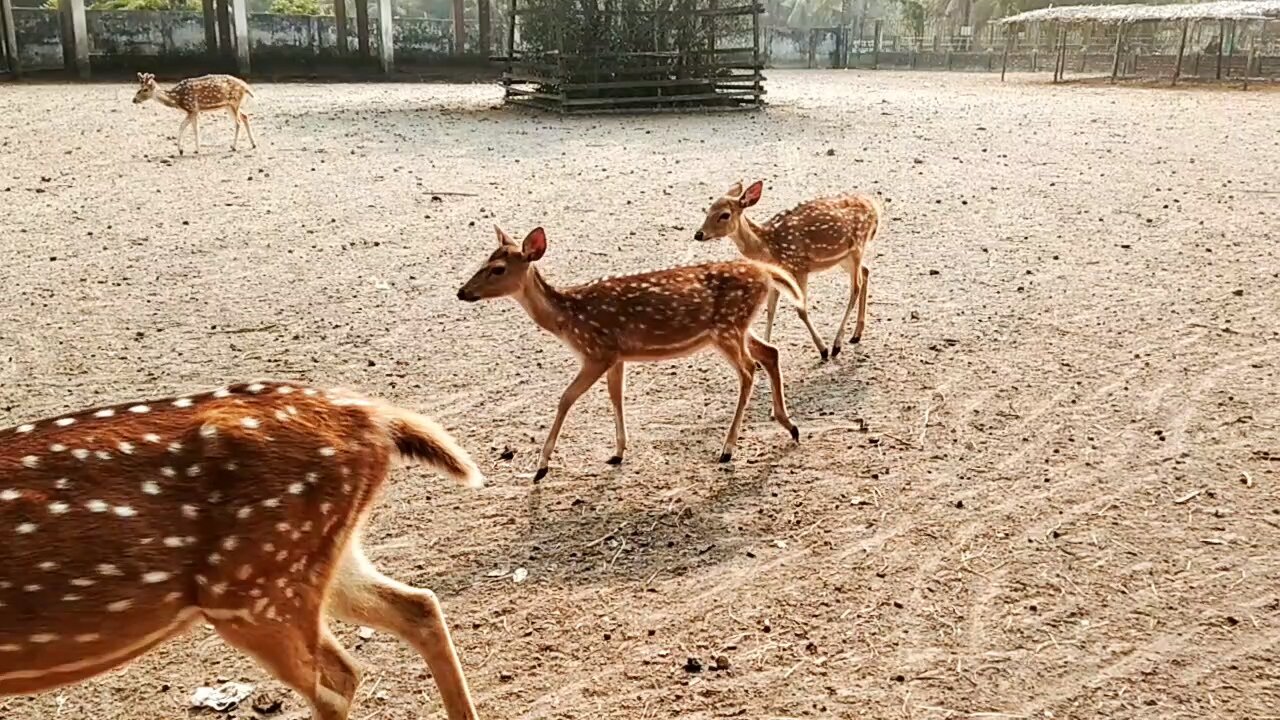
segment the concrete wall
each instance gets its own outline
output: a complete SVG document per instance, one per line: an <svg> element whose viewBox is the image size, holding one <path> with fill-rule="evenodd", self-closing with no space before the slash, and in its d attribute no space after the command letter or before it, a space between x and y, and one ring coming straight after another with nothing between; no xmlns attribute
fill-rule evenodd
<svg viewBox="0 0 1280 720"><path fill-rule="evenodd" d="M90 39L90 52L98 59L150 58L153 62L197 56L206 52L203 19L198 12L87 11L86 18ZM316 56L332 54L337 44L336 22L332 16L299 16L259 13L249 15L250 40L254 55L266 59L305 61ZM15 23L23 66L30 69L63 67L59 17L54 11L39 9L15 9ZM409 18L394 18L393 33L397 59L430 59L449 55L452 49L452 23L448 20ZM375 4L371 8L371 53L377 56L376 9ZM352 50L356 47L355 20L353 16L348 21L349 44Z"/></svg>

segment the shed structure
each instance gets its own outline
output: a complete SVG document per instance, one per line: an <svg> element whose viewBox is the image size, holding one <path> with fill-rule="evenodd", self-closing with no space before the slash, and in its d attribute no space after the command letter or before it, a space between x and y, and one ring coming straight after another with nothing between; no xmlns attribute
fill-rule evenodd
<svg viewBox="0 0 1280 720"><path fill-rule="evenodd" d="M1088 43L1102 34L1111 40L1110 73L1112 83L1128 72L1138 74L1139 59L1143 60L1148 73L1167 74L1175 85L1183 75L1189 40L1201 49L1195 51L1195 75L1200 76L1201 62L1208 50L1216 80L1234 74L1242 79L1247 88L1248 78L1273 75L1270 61L1280 66L1280 58L1269 55L1269 49L1280 42L1280 0L1218 0L1204 3L1153 5L1081 5L1053 7L1025 12L999 20L1006 28L1002 80L1007 69L1010 52L1016 45L1023 30L1028 29L1038 37L1047 29L1053 39L1053 70L1055 83L1064 79L1067 69L1076 65L1075 59L1068 56L1068 46L1082 47L1087 56L1078 59L1082 72L1088 64ZM1136 52L1127 52L1128 37L1143 30L1156 39L1156 51L1143 58ZM1160 36L1170 33L1166 45L1177 46L1176 54L1160 52ZM1207 28L1214 33L1207 44L1196 43L1201 31ZM1072 44L1069 38L1074 33L1082 40Z"/></svg>

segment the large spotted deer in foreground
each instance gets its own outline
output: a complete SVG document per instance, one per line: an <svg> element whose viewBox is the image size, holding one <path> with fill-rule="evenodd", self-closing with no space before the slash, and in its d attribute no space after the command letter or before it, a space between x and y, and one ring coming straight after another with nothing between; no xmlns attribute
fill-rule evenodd
<svg viewBox="0 0 1280 720"><path fill-rule="evenodd" d="M849 272L851 285L848 304L830 351L831 358L839 355L846 325L856 303L858 315L851 342L856 343L861 340L865 323L869 269L863 262L867 246L878 234L883 224L883 208L874 196L857 194L811 200L779 214L762 226L745 217L744 210L755 205L761 198L764 183L758 180L745 190L739 182L711 205L700 230L695 233L695 239L701 241L729 237L745 257L778 265L792 274L802 289L807 292L808 275L838 266ZM806 305L797 309L824 361L828 358L828 350L810 320ZM768 300L765 340L770 340L778 299L775 291Z"/></svg>
<svg viewBox="0 0 1280 720"><path fill-rule="evenodd" d="M199 113L227 109L235 122L235 135L230 149L236 150L242 125L247 133L252 147L257 148L247 114L241 111L241 105L246 95L252 97L253 93L249 85L238 78L227 75L208 75L182 80L169 90L159 88L152 73L138 73L140 87L132 102L139 104L153 98L164 105L185 111L186 116L180 126L177 141L179 155L183 154L182 140L188 125L193 127L195 139L195 154L200 153Z"/></svg>
<svg viewBox="0 0 1280 720"><path fill-rule="evenodd" d="M357 666L327 628L326 614L396 634L422 653L438 685L450 720L477 717L438 602L432 592L400 584L376 571L362 552L359 533L394 459L421 461L473 487L484 479L468 455L434 421L417 414L342 391L320 391L293 383L262 382L230 386L209 393L88 410L0 431L0 695L34 693L88 678L127 662L199 622L211 623L225 641L254 657L276 677L306 697L317 720L346 720L359 682Z"/></svg>
<svg viewBox="0 0 1280 720"><path fill-rule="evenodd" d="M686 356L710 345L718 349L738 373L741 384L737 407L719 458L722 463L732 459L745 409L751 395L757 361L767 371L771 382L774 418L798 441L800 433L787 414L777 350L754 336L749 329L771 289L776 287L799 305L803 305L803 292L787 272L766 264L750 261L713 263L605 279L559 290L546 282L534 265L546 252L547 242L542 227L531 231L520 246L497 227L498 246L471 279L458 292L459 299L470 302L509 295L518 301L537 324L564 342L582 359L579 373L564 392L543 449L535 481L544 478L565 417L578 398L605 374L615 417L616 449L608 464L621 464L627 443L623 405L625 362L662 360Z"/></svg>

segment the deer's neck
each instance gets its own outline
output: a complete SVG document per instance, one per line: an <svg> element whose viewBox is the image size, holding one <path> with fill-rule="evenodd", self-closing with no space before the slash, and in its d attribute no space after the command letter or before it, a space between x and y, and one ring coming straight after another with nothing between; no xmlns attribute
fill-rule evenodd
<svg viewBox="0 0 1280 720"><path fill-rule="evenodd" d="M754 260L770 262L776 261L769 247L769 238L771 231L769 227L759 225L743 215L735 233L730 236L732 240L744 256Z"/></svg>
<svg viewBox="0 0 1280 720"><path fill-rule="evenodd" d="M520 293L515 294L515 298L539 326L555 335L559 335L567 320L568 316L564 308L564 296L545 281L535 266L529 269L530 276Z"/></svg>
<svg viewBox="0 0 1280 720"><path fill-rule="evenodd" d="M176 98L166 90L157 90L154 95L155 99L162 104L169 107L181 109L180 105Z"/></svg>

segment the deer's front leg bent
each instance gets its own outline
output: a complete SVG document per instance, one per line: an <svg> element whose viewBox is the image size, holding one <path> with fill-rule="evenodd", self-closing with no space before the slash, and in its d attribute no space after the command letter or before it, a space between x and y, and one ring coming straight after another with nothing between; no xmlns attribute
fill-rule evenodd
<svg viewBox="0 0 1280 720"><path fill-rule="evenodd" d="M608 371L607 380L610 399L614 409L616 437L615 454L607 462L612 465L618 465L622 463L627 444L627 435L625 426L624 409L625 369L623 361L618 361Z"/></svg>
<svg viewBox="0 0 1280 720"><path fill-rule="evenodd" d="M585 361L578 374L563 394L558 406L558 411L543 448L539 467L535 474L534 481L538 482L546 476L549 470L549 462L567 413L580 396L588 389L614 364L612 361L604 362L592 359Z"/></svg>

